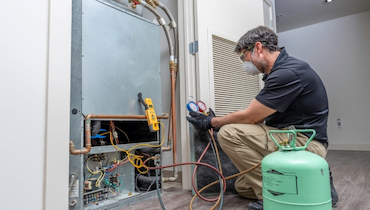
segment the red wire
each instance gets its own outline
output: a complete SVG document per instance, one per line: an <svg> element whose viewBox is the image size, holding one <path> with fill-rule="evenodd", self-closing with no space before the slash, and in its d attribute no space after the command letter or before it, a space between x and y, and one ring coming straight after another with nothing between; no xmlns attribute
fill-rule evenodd
<svg viewBox="0 0 370 210"><path fill-rule="evenodd" d="M130 161L128 160L125 161L118 164L115 163L115 166L111 168L106 170L107 172L108 170L108 172L113 170L120 165L124 164Z"/></svg>

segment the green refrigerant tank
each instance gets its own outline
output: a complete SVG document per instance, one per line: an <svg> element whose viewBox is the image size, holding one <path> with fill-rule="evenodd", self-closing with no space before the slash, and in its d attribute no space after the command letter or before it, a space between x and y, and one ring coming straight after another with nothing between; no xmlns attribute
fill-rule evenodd
<svg viewBox="0 0 370 210"><path fill-rule="evenodd" d="M316 133L315 130L308 129L306 130L271 130L269 134L273 140L278 145L279 150L270 154L263 158L261 166L263 193L263 204L264 210L332 210L331 196L329 174L329 166L325 159L315 154L305 150L309 143L314 137ZM304 146L300 147L295 147L297 132L312 132L312 135ZM287 141L282 146L276 141L273 135L275 133L287 133L288 137L291 141Z"/></svg>

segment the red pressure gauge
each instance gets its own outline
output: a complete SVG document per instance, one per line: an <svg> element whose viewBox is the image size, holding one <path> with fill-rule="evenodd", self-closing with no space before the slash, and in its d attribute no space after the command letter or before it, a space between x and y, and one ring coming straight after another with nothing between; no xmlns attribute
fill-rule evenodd
<svg viewBox="0 0 370 210"><path fill-rule="evenodd" d="M204 102L200 101L196 102L196 103L199 108L199 111L202 112L204 112L207 108Z"/></svg>

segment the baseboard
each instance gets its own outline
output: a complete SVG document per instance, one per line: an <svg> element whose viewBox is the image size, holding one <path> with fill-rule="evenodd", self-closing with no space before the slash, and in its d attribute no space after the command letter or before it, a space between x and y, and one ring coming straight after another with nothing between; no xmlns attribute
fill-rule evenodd
<svg viewBox="0 0 370 210"><path fill-rule="evenodd" d="M370 151L370 144L360 144L342 143L329 143L329 147L328 150L346 150L363 151Z"/></svg>

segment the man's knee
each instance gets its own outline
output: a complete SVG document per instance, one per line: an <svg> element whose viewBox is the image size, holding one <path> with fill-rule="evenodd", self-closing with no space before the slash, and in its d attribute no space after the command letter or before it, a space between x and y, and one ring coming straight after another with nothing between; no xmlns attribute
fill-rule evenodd
<svg viewBox="0 0 370 210"><path fill-rule="evenodd" d="M235 183L235 189L238 193L240 195L246 198L251 199L258 199L258 198L255 193L253 188L249 186L245 186Z"/></svg>
<svg viewBox="0 0 370 210"><path fill-rule="evenodd" d="M222 126L218 132L217 137L218 140L220 144L226 143L224 142L226 141L232 137L231 126L232 125L225 125L223 126Z"/></svg>

